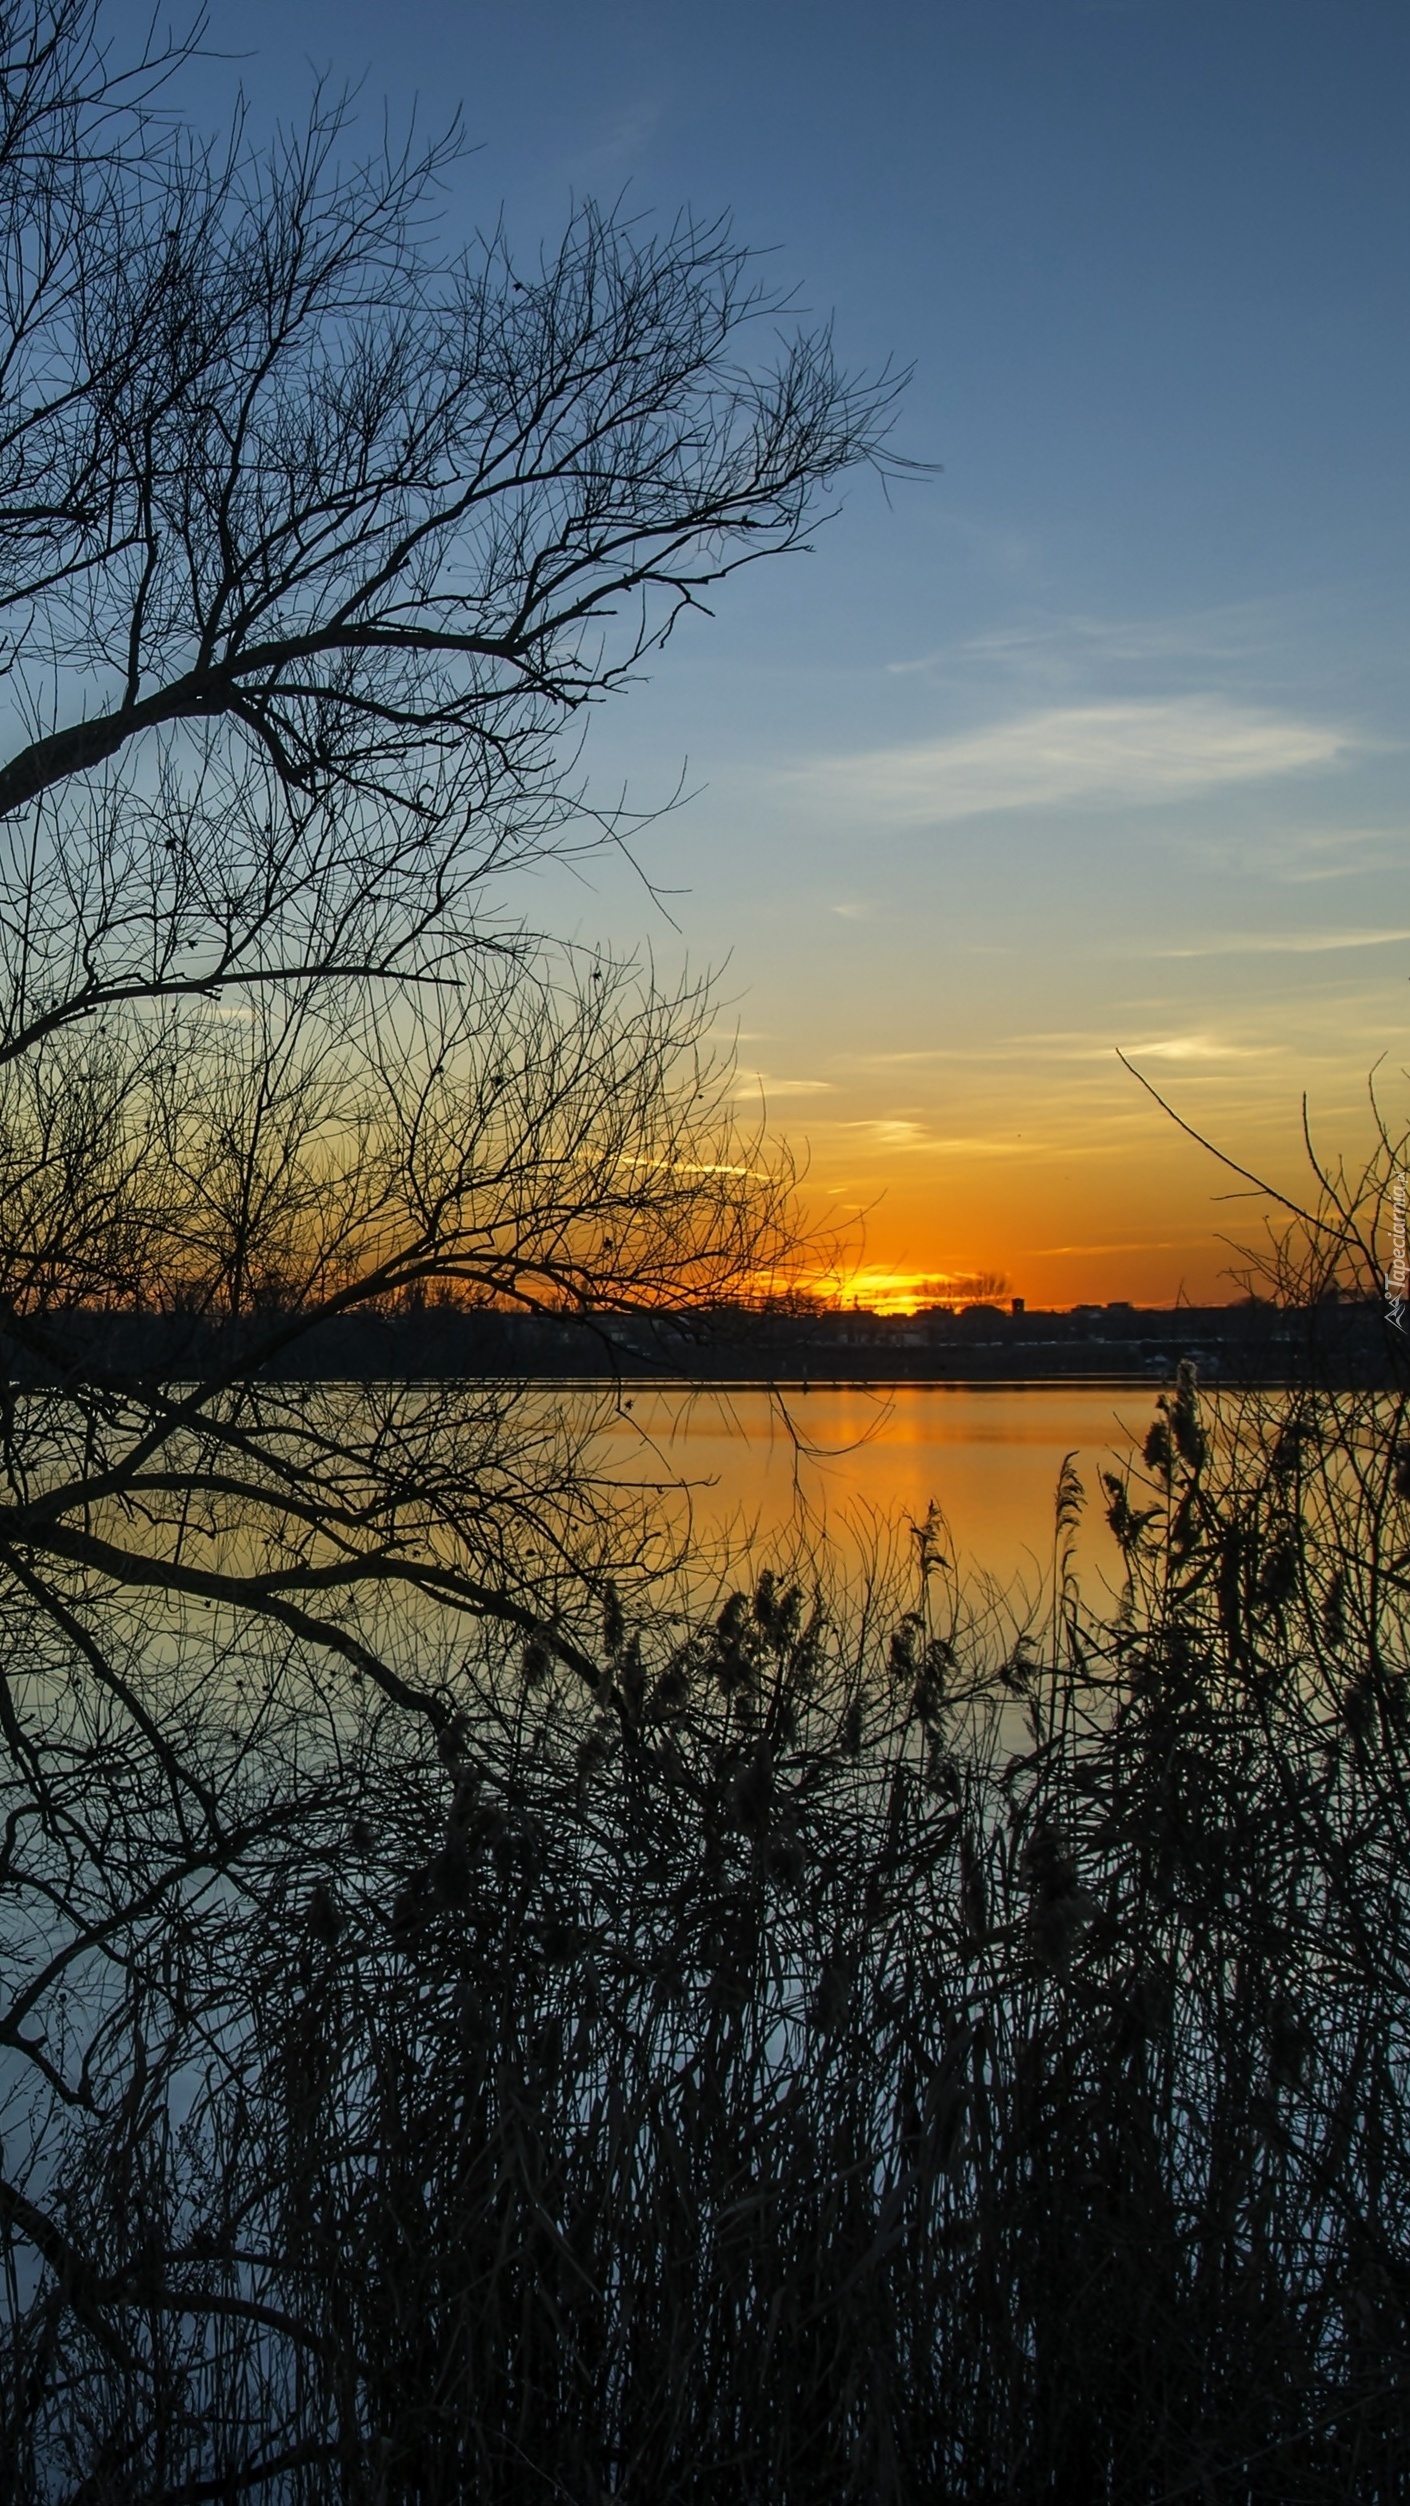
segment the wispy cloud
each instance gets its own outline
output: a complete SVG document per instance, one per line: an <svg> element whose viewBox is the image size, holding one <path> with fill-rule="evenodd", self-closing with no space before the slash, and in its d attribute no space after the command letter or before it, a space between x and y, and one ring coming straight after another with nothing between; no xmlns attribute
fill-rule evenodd
<svg viewBox="0 0 1410 2506"><path fill-rule="evenodd" d="M1383 946L1410 942L1410 928L1331 932L1317 931L1274 933L1220 933L1198 944L1143 951L1145 955L1165 959L1190 959L1251 954L1290 954L1321 953Z"/></svg>
<svg viewBox="0 0 1410 2506"><path fill-rule="evenodd" d="M1410 828L1402 822L1384 825L1286 826L1271 835L1262 831L1234 830L1208 834L1197 841L1197 857L1217 873L1288 885L1309 885L1391 874L1410 850Z"/></svg>
<svg viewBox="0 0 1410 2506"><path fill-rule="evenodd" d="M845 1119L826 1126L835 1138L845 1137L885 1152L912 1153L916 1152L1005 1157L1023 1153L1023 1145L1018 1138L986 1133L943 1136L932 1132L923 1122L910 1118L877 1116Z"/></svg>
<svg viewBox="0 0 1410 2506"><path fill-rule="evenodd" d="M1102 618L1080 613L1029 612L1007 624L986 629L914 657L887 664L889 675L953 679L956 671L998 673L1029 680L1071 678L1111 670L1139 669L1151 665L1201 665L1246 662L1267 652L1277 640L1279 617L1266 603L1245 603L1158 618Z"/></svg>
<svg viewBox="0 0 1410 2506"><path fill-rule="evenodd" d="M1022 1248L1019 1259L1063 1258L1077 1256L1105 1256L1156 1251L1178 1250L1203 1241L1201 1230L1188 1229L1179 1237L1151 1237L1111 1243L1074 1243Z"/></svg>
<svg viewBox="0 0 1410 2506"><path fill-rule="evenodd" d="M1129 1048L1131 1057L1157 1058L1181 1062L1218 1062L1267 1058L1278 1049L1270 1045L1237 1045L1207 1034L1193 1033L1138 1043Z"/></svg>
<svg viewBox="0 0 1410 2506"><path fill-rule="evenodd" d="M739 1098L762 1096L768 1100L786 1097L799 1097L834 1092L834 1082L805 1078L781 1077L758 1071L742 1074L734 1094Z"/></svg>
<svg viewBox="0 0 1410 2506"><path fill-rule="evenodd" d="M1037 1069L1063 1062L1115 1066L1117 1021L1112 1031L1037 1031L1001 1036L971 1044L857 1055L846 1067L861 1073L942 1064L973 1066L1016 1063ZM1128 1046L1131 1052L1148 1052L1170 1059L1205 1060L1263 1057L1278 1048L1268 1045L1241 1044L1202 1032L1184 1033Z"/></svg>
<svg viewBox="0 0 1410 2506"><path fill-rule="evenodd" d="M597 131L566 162L566 171L577 180L599 179L634 162L655 136L663 116L663 100L654 94L623 101L610 118L599 123Z"/></svg>
<svg viewBox="0 0 1410 2506"><path fill-rule="evenodd" d="M784 778L821 804L913 824L945 822L997 811L1051 808L1079 803L1142 806L1336 763L1354 748L1353 737L1345 728L1206 696L1055 708L1021 714L975 733L819 761Z"/></svg>

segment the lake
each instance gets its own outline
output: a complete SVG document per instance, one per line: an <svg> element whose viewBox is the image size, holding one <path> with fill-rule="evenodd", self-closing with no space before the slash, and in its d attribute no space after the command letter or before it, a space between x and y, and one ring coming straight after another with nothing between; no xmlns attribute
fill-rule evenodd
<svg viewBox="0 0 1410 2506"><path fill-rule="evenodd" d="M1156 1387L1046 1385L985 1387L911 1384L895 1387L830 1386L781 1398L762 1389L684 1390L677 1387L623 1387L622 1403L599 1427L601 1467L626 1481L684 1484L697 1532L752 1536L763 1546L805 1529L853 1552L884 1521L921 1520L933 1499L944 1512L960 1567L1032 1587L1051 1565L1054 1487L1064 1456L1072 1452L1089 1497L1078 1549L1085 1575L1120 1582L1115 1545L1107 1529L1098 1473L1127 1459L1150 1423Z"/></svg>

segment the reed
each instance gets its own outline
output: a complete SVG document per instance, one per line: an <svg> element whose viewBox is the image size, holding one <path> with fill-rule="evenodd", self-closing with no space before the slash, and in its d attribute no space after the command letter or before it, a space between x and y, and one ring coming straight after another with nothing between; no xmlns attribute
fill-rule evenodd
<svg viewBox="0 0 1410 2506"><path fill-rule="evenodd" d="M1408 1482L1400 1399L1322 1391L1209 1405L1186 1371L1158 1408L1143 1457L1101 1491L1127 1584L1116 1608L1088 1609L1071 1565L1082 1483L1063 1471L1046 1613L1021 1627L965 1602L932 1516L904 1571L839 1604L766 1572L693 1627L631 1620L606 1594L599 1697L584 1701L546 1660L481 1659L461 1675L462 1719L425 1753L389 1714L343 1736L297 1842L187 1923L185 2001L132 1987L112 2022L108 2079L64 2126L63 2253L39 2256L10 2216L2 2439L8 2494L49 2500L660 2501L1377 2500L1405 2493L1410 2191L1406 2119L1410 1735L1404 1688Z"/></svg>

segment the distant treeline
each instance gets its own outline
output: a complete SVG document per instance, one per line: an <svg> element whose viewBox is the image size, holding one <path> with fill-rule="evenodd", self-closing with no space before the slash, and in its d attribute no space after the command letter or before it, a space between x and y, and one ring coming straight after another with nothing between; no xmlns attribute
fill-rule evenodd
<svg viewBox="0 0 1410 2506"><path fill-rule="evenodd" d="M0 1366L11 1383L50 1381L76 1374L179 1378L242 1372L295 1380L598 1379L615 1375L718 1382L997 1381L1144 1376L1165 1381L1183 1360L1231 1384L1267 1385L1307 1378L1362 1389L1395 1381L1395 1351L1378 1302L1328 1301L1301 1310L1250 1299L1235 1305L1151 1309L1114 1305L1050 1312L980 1306L896 1318L863 1311L755 1311L738 1307L688 1312L521 1313L443 1303L306 1320L296 1313L265 1310L235 1320L206 1312L73 1309L0 1337Z"/></svg>

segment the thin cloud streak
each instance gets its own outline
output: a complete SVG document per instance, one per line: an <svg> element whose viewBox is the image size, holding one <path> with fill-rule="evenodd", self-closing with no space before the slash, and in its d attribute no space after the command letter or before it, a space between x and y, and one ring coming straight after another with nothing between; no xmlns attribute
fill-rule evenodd
<svg viewBox="0 0 1410 2506"><path fill-rule="evenodd" d="M835 1082L805 1078L775 1077L763 1072L743 1073L733 1093L736 1099L747 1099L761 1096L766 1099L835 1093Z"/></svg>
<svg viewBox="0 0 1410 2506"><path fill-rule="evenodd" d="M1180 1061L1220 1062L1230 1060L1266 1059L1277 1050L1271 1045L1237 1045L1205 1034L1197 1033L1133 1044L1129 1053Z"/></svg>
<svg viewBox="0 0 1410 2506"><path fill-rule="evenodd" d="M1284 613L1269 602L1248 602L1161 618L1104 618L1078 613L1029 612L1009 625L967 636L916 656L887 663L887 675L951 681L957 668L977 667L1035 680L1073 679L1096 668L1144 667L1153 664L1225 665L1253 658L1276 647Z"/></svg>
<svg viewBox="0 0 1410 2506"><path fill-rule="evenodd" d="M1034 1032L996 1038L975 1045L930 1047L861 1056L844 1066L860 1074L938 1064L957 1064L970 1069L1016 1062L1031 1066L1057 1062L1112 1064L1117 1048L1111 1032L1063 1030ZM1280 1048L1267 1044L1245 1044L1200 1032L1161 1038L1127 1048L1177 1058L1213 1060L1267 1058Z"/></svg>
<svg viewBox="0 0 1410 2506"><path fill-rule="evenodd" d="M1022 1248L1018 1259L1031 1260L1085 1256L1106 1256L1157 1251L1177 1251L1202 1241L1201 1231L1191 1229L1176 1237L1137 1238L1119 1242L1086 1244L1078 1243Z"/></svg>
<svg viewBox="0 0 1410 2506"><path fill-rule="evenodd" d="M999 811L1059 807L1081 801L1106 805L1151 806L1209 790L1337 764L1356 745L1346 728L1233 704L1217 697L1187 697L1153 702L1054 707L1017 716L975 733L819 761L781 778L816 801L901 823L941 823Z"/></svg>
<svg viewBox="0 0 1410 2506"><path fill-rule="evenodd" d="M1410 929L1400 928L1385 931L1218 934L1199 944L1140 952L1153 958L1185 960L1249 954L1291 954L1320 953L1402 944L1410 940Z"/></svg>

